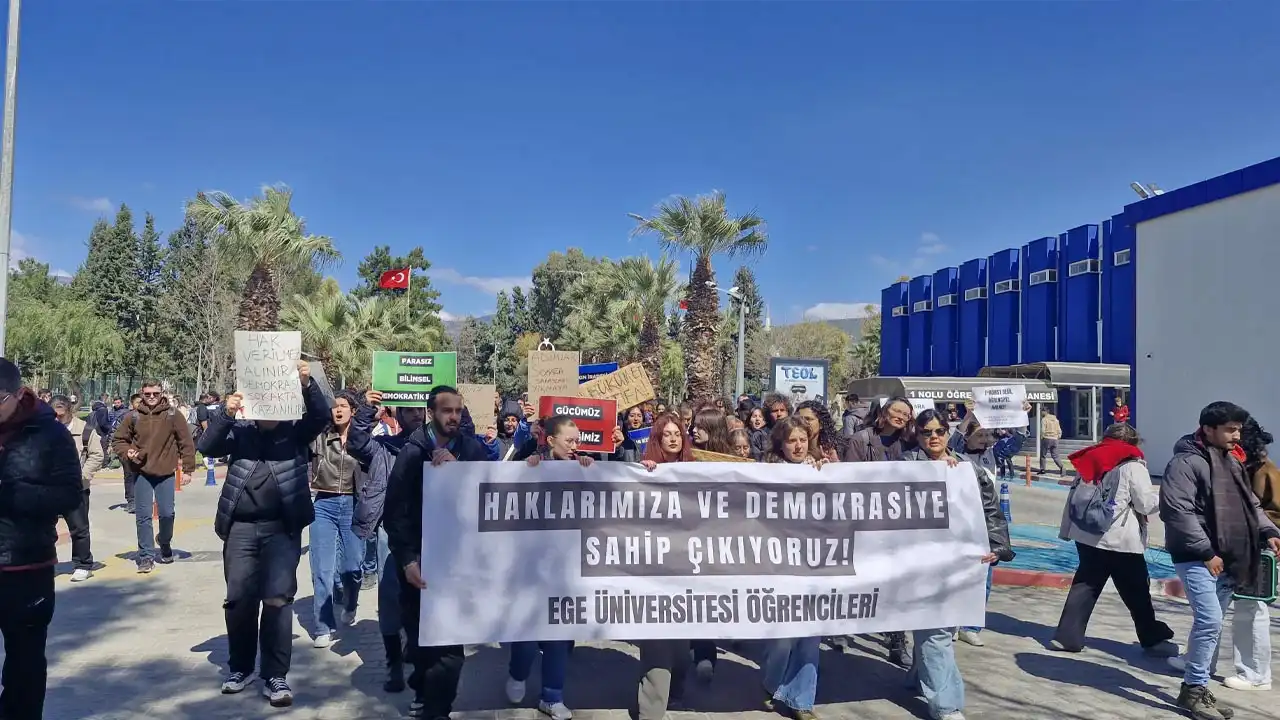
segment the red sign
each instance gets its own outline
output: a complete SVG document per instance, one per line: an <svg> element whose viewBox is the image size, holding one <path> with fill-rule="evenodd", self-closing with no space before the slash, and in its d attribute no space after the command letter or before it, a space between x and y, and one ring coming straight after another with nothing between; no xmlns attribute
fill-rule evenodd
<svg viewBox="0 0 1280 720"><path fill-rule="evenodd" d="M613 431L617 424L617 404L615 400L603 400L588 398L549 396L542 396L539 400L539 417L546 419L556 415L563 415L572 419L580 432L578 449L583 452L593 452L612 453L615 448L613 440Z"/></svg>

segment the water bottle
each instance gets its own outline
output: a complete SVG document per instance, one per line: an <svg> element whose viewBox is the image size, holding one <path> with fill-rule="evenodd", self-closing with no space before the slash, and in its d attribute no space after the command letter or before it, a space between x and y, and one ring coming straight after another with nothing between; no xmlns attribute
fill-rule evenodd
<svg viewBox="0 0 1280 720"><path fill-rule="evenodd" d="M1011 523L1011 496L1008 483L1001 483L999 490L999 503L1000 509L1007 522Z"/></svg>

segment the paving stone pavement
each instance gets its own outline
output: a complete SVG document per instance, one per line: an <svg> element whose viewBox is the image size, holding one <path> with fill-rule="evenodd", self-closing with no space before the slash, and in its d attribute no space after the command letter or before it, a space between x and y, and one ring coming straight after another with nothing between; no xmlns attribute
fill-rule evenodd
<svg viewBox="0 0 1280 720"><path fill-rule="evenodd" d="M312 617L309 570L305 555L299 571L299 596L291 681L297 699L293 709L272 710L254 688L236 697L218 694L227 656L220 602L223 590L219 544L210 527L217 490L194 483L179 495L176 546L183 558L147 577L135 574L127 553L136 546L132 517L110 507L122 495L119 483L95 485L92 515L96 556L104 565L90 582L72 586L65 575L58 579L57 608L49 639L50 675L46 720L195 720L199 718L349 720L403 717L410 696L383 694L384 666L372 592L362 602L355 627L344 630L331 650L311 649L306 629ZM1055 654L1043 648L1065 597L1061 591L996 587L990 599L985 648L956 647L965 682L970 719L1062 718L1070 720L1162 718L1178 716L1170 705L1180 682L1160 661L1145 658L1135 643L1126 610L1111 590L1103 596L1090 627L1090 648L1078 655ZM903 687L904 672L886 662L883 646L857 638L851 648L834 647L823 651L817 713L823 720L928 718L924 705ZM588 643L574 650L566 699L580 720L622 720L634 703L637 674L634 649L623 643ZM671 713L671 720L768 720L775 715L760 710L761 693L754 649L748 644L742 655L726 651L709 686L691 680L686 712ZM536 720L533 707L508 708L504 698L505 652L487 647L474 651L466 666L454 720ZM1243 694L1218 687L1219 699L1236 705L1238 718L1280 718L1280 695L1269 692ZM1181 601L1159 598L1157 612L1184 638L1189 625L1187 606ZM1273 620L1272 641L1280 648L1280 620ZM1220 666L1230 673L1230 652Z"/></svg>

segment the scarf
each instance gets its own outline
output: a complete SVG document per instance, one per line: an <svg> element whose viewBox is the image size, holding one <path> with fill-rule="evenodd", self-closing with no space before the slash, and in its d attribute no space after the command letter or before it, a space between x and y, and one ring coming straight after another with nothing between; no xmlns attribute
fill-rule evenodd
<svg viewBox="0 0 1280 720"><path fill-rule="evenodd" d="M1141 459L1145 456L1139 448L1124 441L1105 437L1101 442L1071 454L1068 458L1077 471L1082 481L1091 484L1098 484L1105 475L1123 462L1133 459Z"/></svg>
<svg viewBox="0 0 1280 720"><path fill-rule="evenodd" d="M10 395L0 402L0 450L4 449L10 440L23 429L32 416L34 416L41 402L35 394L29 388L23 387L16 393Z"/></svg>
<svg viewBox="0 0 1280 720"><path fill-rule="evenodd" d="M1237 460L1234 451L1229 452L1205 445L1209 457L1211 490L1214 506L1214 530L1217 550L1224 563L1225 572L1229 573L1239 586L1253 586L1261 557L1259 521L1250 501L1252 490L1244 475L1243 466Z"/></svg>

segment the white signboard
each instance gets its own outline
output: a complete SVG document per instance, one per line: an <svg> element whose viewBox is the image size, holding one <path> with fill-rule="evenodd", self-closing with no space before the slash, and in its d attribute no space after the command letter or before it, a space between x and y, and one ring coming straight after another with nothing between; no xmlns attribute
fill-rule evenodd
<svg viewBox="0 0 1280 720"><path fill-rule="evenodd" d="M305 410L297 365L301 355L301 341L299 332L261 332L235 331L234 336L236 387L243 395L242 413L237 417L250 420L296 420L302 417Z"/></svg>
<svg viewBox="0 0 1280 720"><path fill-rule="evenodd" d="M914 398L909 400L913 408L914 415L918 416L926 410L932 410L936 408L934 401L927 399L920 399Z"/></svg>
<svg viewBox="0 0 1280 720"><path fill-rule="evenodd" d="M984 429L1019 428L1028 426L1028 414L1024 407L1026 400L1025 385L990 385L973 387L974 413Z"/></svg>
<svg viewBox="0 0 1280 720"><path fill-rule="evenodd" d="M660 465L652 474L634 463L597 463L586 469L573 462L544 462L532 469L523 463L459 462L424 468L422 574L430 588L422 593L420 644L427 646L530 640L776 638L855 634L984 624L986 567L980 561L989 548L978 484L970 463L951 468L940 462L838 463L821 468L783 464L677 463Z"/></svg>
<svg viewBox="0 0 1280 720"><path fill-rule="evenodd" d="M777 358L771 358L771 367L774 390L788 396L794 405L809 400L827 400L827 379L829 362L823 359Z"/></svg>

